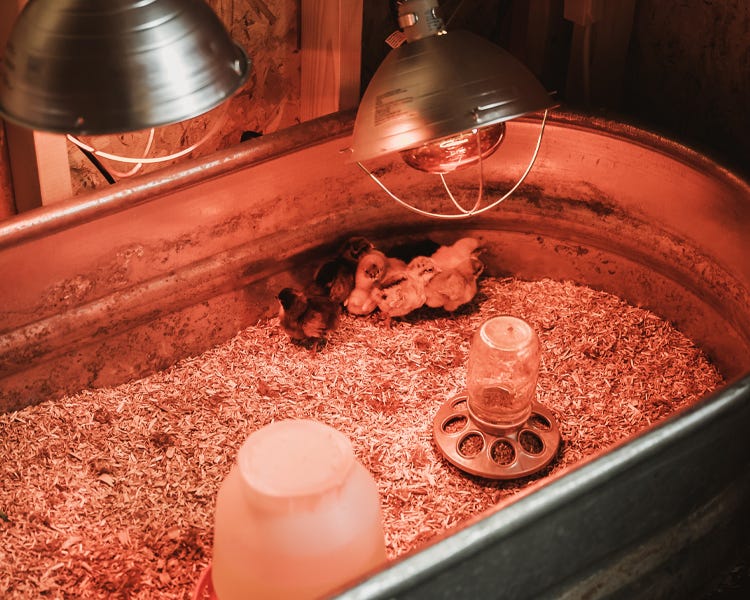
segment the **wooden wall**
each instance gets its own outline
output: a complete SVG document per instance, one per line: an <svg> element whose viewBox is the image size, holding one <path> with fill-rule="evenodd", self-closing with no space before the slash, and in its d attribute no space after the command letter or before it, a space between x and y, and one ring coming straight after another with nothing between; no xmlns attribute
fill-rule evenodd
<svg viewBox="0 0 750 600"><path fill-rule="evenodd" d="M12 191L12 181L10 176L4 128L0 127L0 219L7 218L15 213L15 208Z"/></svg>
<svg viewBox="0 0 750 600"><path fill-rule="evenodd" d="M746 0L718 0L688 1L638 0L625 87L625 110L634 115L646 126L686 142L750 179L750 3Z"/></svg>

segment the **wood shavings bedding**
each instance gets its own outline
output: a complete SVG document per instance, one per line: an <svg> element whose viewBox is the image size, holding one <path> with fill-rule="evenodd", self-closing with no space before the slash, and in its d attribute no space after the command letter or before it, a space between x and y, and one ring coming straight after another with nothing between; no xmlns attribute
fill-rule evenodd
<svg viewBox="0 0 750 600"><path fill-rule="evenodd" d="M357 457L375 477L381 494L388 553L392 559L419 547L539 480L642 430L704 396L722 383L722 378L693 343L651 312L628 305L617 297L568 282L484 278L475 301L453 314L424 309L388 326L377 317L345 317L324 348L316 353L292 344L274 317L238 333L228 342L152 376L111 389L93 390L0 416L0 535L0 595L4 598L190 598L200 573L210 560L215 495L247 434L277 419L312 418L331 425L351 438ZM470 338L485 318L504 313L522 317L538 331L543 355L536 398L555 412L564 442L558 459L539 475L520 481L494 482L462 474L442 458L432 442L432 418L444 401L463 390Z"/></svg>

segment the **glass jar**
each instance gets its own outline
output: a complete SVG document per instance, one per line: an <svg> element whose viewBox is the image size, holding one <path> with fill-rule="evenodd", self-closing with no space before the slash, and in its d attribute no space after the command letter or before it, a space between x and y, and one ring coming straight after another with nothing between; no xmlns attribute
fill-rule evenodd
<svg viewBox="0 0 750 600"><path fill-rule="evenodd" d="M273 423L251 434L240 448L236 462L220 488L216 504L212 570L212 582L218 600L285 598L300 600L323 596L372 570L383 566L386 560L384 536L379 496L374 479L355 458L351 444L343 434L324 424L309 420L285 420Z"/></svg>
<svg viewBox="0 0 750 600"><path fill-rule="evenodd" d="M469 355L467 373L467 405L472 418L489 431L501 432L516 428L526 421L530 415L538 377L540 358L540 346L538 336L528 323L516 317L504 315L490 319L483 324L472 340Z"/></svg>

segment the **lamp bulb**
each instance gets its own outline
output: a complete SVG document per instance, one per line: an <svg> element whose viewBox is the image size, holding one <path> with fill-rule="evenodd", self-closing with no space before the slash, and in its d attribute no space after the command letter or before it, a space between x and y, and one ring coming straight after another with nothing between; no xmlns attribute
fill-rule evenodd
<svg viewBox="0 0 750 600"><path fill-rule="evenodd" d="M473 129L432 141L417 147L401 151L402 159L411 167L424 172L435 174L444 174L473 165L480 160L484 160L496 151L504 139L505 129L505 123L501 122L477 129Z"/></svg>

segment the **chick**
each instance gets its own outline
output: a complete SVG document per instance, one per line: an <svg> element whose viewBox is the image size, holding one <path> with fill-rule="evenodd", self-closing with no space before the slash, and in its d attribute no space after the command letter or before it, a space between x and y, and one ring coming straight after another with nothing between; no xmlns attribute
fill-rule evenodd
<svg viewBox="0 0 750 600"><path fill-rule="evenodd" d="M360 315L366 315L374 311L377 305L371 295L374 285L382 279L388 268L388 257L383 253L373 248L361 255L358 261L354 279L354 288L344 302L345 307L351 314Z"/></svg>
<svg viewBox="0 0 750 600"><path fill-rule="evenodd" d="M388 263L388 259L384 253L376 249L372 249L362 255L358 261L357 268L355 274L355 287L365 289L369 287L371 289L374 284L382 278L387 269Z"/></svg>
<svg viewBox="0 0 750 600"><path fill-rule="evenodd" d="M361 316L371 314L377 307L377 303L372 294L372 289L354 288L346 300L344 304L348 312L352 314Z"/></svg>
<svg viewBox="0 0 750 600"><path fill-rule="evenodd" d="M450 312L454 311L459 307L471 301L477 293L477 279L484 269L483 263L476 256L471 256L452 268L443 269L438 272L425 283L425 305L432 307L441 307Z"/></svg>
<svg viewBox="0 0 750 600"><path fill-rule="evenodd" d="M425 300L424 285L419 285L416 278L411 277L404 271L391 273L372 290L372 296L377 306L390 323L391 317L403 316L422 306Z"/></svg>
<svg viewBox="0 0 750 600"><path fill-rule="evenodd" d="M310 296L292 288L283 288L277 296L280 304L279 317L281 326L293 341L304 344L311 344L316 351L327 339L327 334L337 326L340 312L340 305L329 298L324 296Z"/></svg>
<svg viewBox="0 0 750 600"><path fill-rule="evenodd" d="M338 255L351 264L356 265L361 257L367 252L375 249L374 245L366 238L359 236L354 236L346 241L338 252Z"/></svg>
<svg viewBox="0 0 750 600"><path fill-rule="evenodd" d="M423 256L417 256L410 261L407 266L407 271L424 283L428 282L439 270L434 261L431 257Z"/></svg>
<svg viewBox="0 0 750 600"><path fill-rule="evenodd" d="M478 239L470 237L458 239L454 244L447 246L442 246L435 251L431 256L436 266L440 270L444 270L454 268L468 259L473 256L477 256L480 251Z"/></svg>
<svg viewBox="0 0 750 600"><path fill-rule="evenodd" d="M313 283L305 289L308 294L328 297L335 303L340 304L344 302L354 288L354 279L355 267L338 258L336 258L325 262L318 267L313 276Z"/></svg>
<svg viewBox="0 0 750 600"><path fill-rule="evenodd" d="M403 270L407 268L407 263L403 260L399 258L395 257L388 256L386 259L386 273L389 271L399 271Z"/></svg>
<svg viewBox="0 0 750 600"><path fill-rule="evenodd" d="M354 284L356 268L359 258L366 252L374 248L370 241L363 237L351 237L340 249L335 257L319 266L313 277L313 284L309 289L319 295L325 295L338 304L344 303L354 288Z"/></svg>
<svg viewBox="0 0 750 600"><path fill-rule="evenodd" d="M386 317L389 323L392 317L403 316L423 306L426 299L425 288L425 283L434 276L435 270L433 261L428 257L416 257L404 268L390 270L380 282L374 286L372 294L380 310Z"/></svg>

